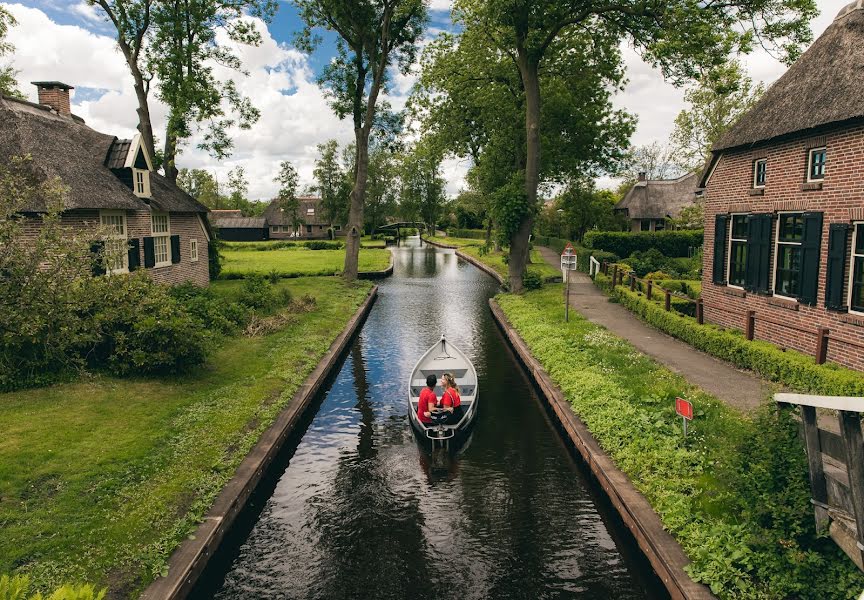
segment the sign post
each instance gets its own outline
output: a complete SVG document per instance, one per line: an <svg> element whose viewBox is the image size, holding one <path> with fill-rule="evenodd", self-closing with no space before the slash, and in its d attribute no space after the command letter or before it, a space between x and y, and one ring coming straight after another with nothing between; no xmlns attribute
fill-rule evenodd
<svg viewBox="0 0 864 600"><path fill-rule="evenodd" d="M561 257L561 266L562 274L565 284L565 322L569 322L569 318L570 276L570 272L577 270L578 264L578 257L574 253L574 249L571 243L568 242Z"/></svg>
<svg viewBox="0 0 864 600"><path fill-rule="evenodd" d="M677 397L675 401L675 408L678 415L682 417L684 438L686 438L687 434L688 421L692 421L694 415L693 404L687 400L679 397Z"/></svg>

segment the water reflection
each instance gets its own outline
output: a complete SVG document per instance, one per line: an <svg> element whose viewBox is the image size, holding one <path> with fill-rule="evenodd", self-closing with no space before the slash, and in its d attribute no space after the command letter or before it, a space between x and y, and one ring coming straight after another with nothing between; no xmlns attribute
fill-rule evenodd
<svg viewBox="0 0 864 600"><path fill-rule="evenodd" d="M395 249L395 276L381 283L379 299L311 423L245 539L223 554L224 570L207 576L214 589L198 589L197 597L256 598L642 598L656 596L655 582L626 555L633 549L620 547L598 508L589 485L548 421L531 388L491 320L486 300L498 290L494 280L447 251L420 247L415 240ZM475 362L481 386L480 410L470 445L446 472L432 471L408 424L405 383L418 357L444 333Z"/></svg>

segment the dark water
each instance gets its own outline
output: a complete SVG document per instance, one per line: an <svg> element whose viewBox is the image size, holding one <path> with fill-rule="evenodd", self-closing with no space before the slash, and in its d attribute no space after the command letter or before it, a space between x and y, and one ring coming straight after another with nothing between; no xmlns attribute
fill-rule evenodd
<svg viewBox="0 0 864 600"><path fill-rule="evenodd" d="M205 577L205 583L194 595L199 598L323 598L651 598L664 596L645 563L609 513L555 431L529 383L492 320L487 301L498 289L492 279L448 251L422 247L416 238L395 251L395 276L381 283L379 299L302 437L291 446ZM425 453L418 447L407 419L406 381L419 356L444 333L473 359L480 379L479 415L471 441L445 472L431 471Z"/></svg>

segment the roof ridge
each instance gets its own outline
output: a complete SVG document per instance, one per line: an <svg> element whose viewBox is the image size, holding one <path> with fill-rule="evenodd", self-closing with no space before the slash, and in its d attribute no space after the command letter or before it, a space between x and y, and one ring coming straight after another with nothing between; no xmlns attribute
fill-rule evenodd
<svg viewBox="0 0 864 600"><path fill-rule="evenodd" d="M857 0L852 2L843 8L834 19L834 23L844 18L855 11L864 9L864 0Z"/></svg>

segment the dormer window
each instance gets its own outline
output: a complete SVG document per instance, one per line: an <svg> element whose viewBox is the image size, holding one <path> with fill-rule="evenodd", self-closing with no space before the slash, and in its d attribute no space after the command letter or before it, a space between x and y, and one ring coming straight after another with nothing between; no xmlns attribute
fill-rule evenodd
<svg viewBox="0 0 864 600"><path fill-rule="evenodd" d="M133 169L134 177L134 192L137 197L151 197L150 188L150 184L149 171L136 169Z"/></svg>

